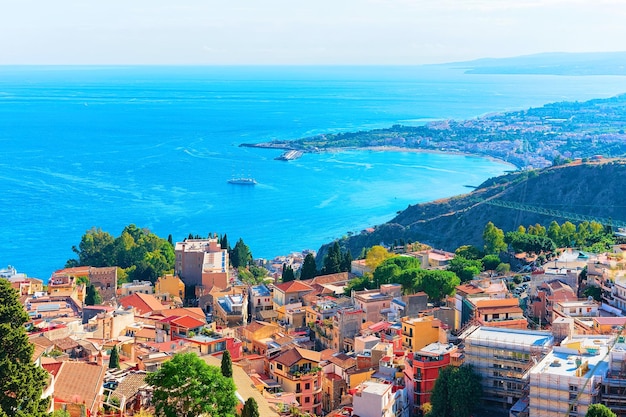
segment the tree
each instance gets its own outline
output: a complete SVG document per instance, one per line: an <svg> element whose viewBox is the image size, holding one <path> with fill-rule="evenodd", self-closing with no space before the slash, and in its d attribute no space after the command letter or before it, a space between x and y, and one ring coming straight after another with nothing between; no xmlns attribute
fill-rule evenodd
<svg viewBox="0 0 626 417"><path fill-rule="evenodd" d="M86 232L82 237L78 248L74 247L72 249L79 257L78 261L80 265L86 265L98 267L110 266L114 240L108 232L104 232L99 228L94 227Z"/></svg>
<svg viewBox="0 0 626 417"><path fill-rule="evenodd" d="M225 350L222 355L221 364L221 372L223 376L230 378L232 378L233 373L232 366L232 361L230 353L228 350Z"/></svg>
<svg viewBox="0 0 626 417"><path fill-rule="evenodd" d="M89 284L87 287L85 299L85 304L89 306L98 305L102 304L102 298L99 292L95 287L93 284Z"/></svg>
<svg viewBox="0 0 626 417"><path fill-rule="evenodd" d="M402 269L397 265L393 263L388 263L384 262L377 267L373 274L373 285L377 288L384 284L389 284L397 281L398 276L402 273Z"/></svg>
<svg viewBox="0 0 626 417"><path fill-rule="evenodd" d="M243 239L240 238L235 245L230 254L230 259L232 266L236 268L240 267L246 267L252 260L252 255L248 246L244 243Z"/></svg>
<svg viewBox="0 0 626 417"><path fill-rule="evenodd" d="M287 282L295 280L295 275L293 270L291 266L284 263L283 262L282 273L281 278L282 282Z"/></svg>
<svg viewBox="0 0 626 417"><path fill-rule="evenodd" d="M483 265L484 269L484 270L491 271L495 270L500 263L501 262L499 257L500 256L491 254L492 255L487 255L483 257L481 261Z"/></svg>
<svg viewBox="0 0 626 417"><path fill-rule="evenodd" d="M118 350L117 346L114 346L111 351L109 361L109 368L112 369L119 369L120 365L120 359Z"/></svg>
<svg viewBox="0 0 626 417"><path fill-rule="evenodd" d="M455 254L469 260L475 260L483 258L485 255L482 250L475 246L469 245L465 245L456 249Z"/></svg>
<svg viewBox="0 0 626 417"><path fill-rule="evenodd" d="M500 229L496 227L492 222L488 222L483 232L484 247L486 254L498 254L501 252L506 250L507 246L504 240L504 232Z"/></svg>
<svg viewBox="0 0 626 417"><path fill-rule="evenodd" d="M71 417L70 413L66 411L61 409L57 409L51 413L50 417ZM134 415L137 416L137 414Z"/></svg>
<svg viewBox="0 0 626 417"><path fill-rule="evenodd" d="M482 387L480 381L480 376L474 372L471 366L464 365L460 367L448 366L441 371L435 383L431 396L431 403L432 409L428 417L469 417L477 405L476 399L482 395Z"/></svg>
<svg viewBox="0 0 626 417"><path fill-rule="evenodd" d="M385 260L391 257L396 256L388 252L383 246L375 245L368 250L366 255L365 262L367 267L372 271L373 271Z"/></svg>
<svg viewBox="0 0 626 417"><path fill-rule="evenodd" d="M351 270L353 258L350 250L348 250L341 256L340 271L341 272L351 272Z"/></svg>
<svg viewBox="0 0 626 417"><path fill-rule="evenodd" d="M589 406L585 417L617 417L617 415L609 408L602 404L593 404Z"/></svg>
<svg viewBox="0 0 626 417"><path fill-rule="evenodd" d="M328 274L332 274L336 273L341 272L341 266L342 256L340 248L338 241L335 241L329 248L328 253L324 256L322 272L324 275Z"/></svg>
<svg viewBox="0 0 626 417"><path fill-rule="evenodd" d="M12 288L8 280L0 279L0 415L22 417L40 417L47 416L48 399L41 399L43 389L47 382L48 376L47 372L33 362L32 358L34 347L29 341L24 326L28 321L28 316L24 307L20 304L17 291Z"/></svg>
<svg viewBox="0 0 626 417"><path fill-rule="evenodd" d="M460 280L454 272L438 270L426 270L422 273L421 282L421 288L428 296L433 301L438 302L448 295L454 294L455 288L460 284Z"/></svg>
<svg viewBox="0 0 626 417"><path fill-rule="evenodd" d="M448 265L447 270L455 273L463 283L472 280L475 276L479 275L482 269L482 262L479 260L473 260L467 259L462 256L457 255L451 260Z"/></svg>
<svg viewBox="0 0 626 417"><path fill-rule="evenodd" d="M301 268L300 275L300 280L306 280L314 278L317 274L317 269L315 261L315 258L312 253L308 253L305 257Z"/></svg>
<svg viewBox="0 0 626 417"><path fill-rule="evenodd" d="M241 415L241 417L260 417L258 406L256 401L253 397L249 397L244 404Z"/></svg>
<svg viewBox="0 0 626 417"><path fill-rule="evenodd" d="M238 401L235 395L236 388L232 379L223 376L218 367L208 365L194 353L175 354L172 359L164 362L159 370L146 376L146 382L154 387L153 396L153 403L155 407L155 416L160 417L196 417L203 413L212 417L235 417L235 407Z"/></svg>
<svg viewBox="0 0 626 417"><path fill-rule="evenodd" d="M591 297L596 301L601 301L602 299L602 291L600 287L593 285L591 285L586 288L585 288L583 292L583 296L587 297Z"/></svg>

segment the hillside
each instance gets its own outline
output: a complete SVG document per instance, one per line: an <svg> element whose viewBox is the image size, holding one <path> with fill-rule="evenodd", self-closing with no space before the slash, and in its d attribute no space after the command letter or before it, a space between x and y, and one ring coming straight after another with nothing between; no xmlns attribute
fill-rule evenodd
<svg viewBox="0 0 626 417"><path fill-rule="evenodd" d="M553 220L562 223L569 220L576 224L580 222L567 213L611 219L613 225L626 221L626 203L621 199L626 193L626 160L620 159L602 160L583 163L579 161L571 164L529 171L516 172L488 180L471 193L437 201L410 206L387 223L375 226L374 230L340 240L340 247L350 250L355 257L364 248L383 243L390 244L395 240L418 241L440 249L452 251L464 244L483 245L482 234L485 225L490 221L505 231L515 230L519 225L542 224L546 226ZM322 259L326 251L326 245L319 250L318 259ZM518 208L503 207L502 203L512 205ZM546 210L554 210L558 213L546 214ZM530 211L543 209L544 213Z"/></svg>

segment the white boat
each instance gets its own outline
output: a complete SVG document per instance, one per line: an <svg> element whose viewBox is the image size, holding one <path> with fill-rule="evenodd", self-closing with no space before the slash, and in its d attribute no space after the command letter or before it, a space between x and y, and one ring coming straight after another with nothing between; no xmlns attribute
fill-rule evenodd
<svg viewBox="0 0 626 417"><path fill-rule="evenodd" d="M236 178L232 178L227 181L227 182L231 184L242 185L256 185L257 181L253 178L247 177L240 177Z"/></svg>

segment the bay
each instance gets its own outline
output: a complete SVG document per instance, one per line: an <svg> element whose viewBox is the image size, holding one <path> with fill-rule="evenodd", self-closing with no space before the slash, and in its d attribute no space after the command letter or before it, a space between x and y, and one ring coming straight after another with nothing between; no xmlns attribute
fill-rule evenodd
<svg viewBox="0 0 626 417"><path fill-rule="evenodd" d="M317 249L322 243L388 220L408 205L467 192L466 184L475 185L512 167L494 160L461 155L403 152L349 151L307 155L293 162L274 161L279 151L238 147L242 143L254 143L277 139L292 139L316 134L387 127L397 123L415 125L442 118L472 118L485 113L538 106L549 102L607 97L626 91L626 77L577 77L522 75L471 75L441 67L0 67L0 265L12 264L20 271L46 280L55 269L61 269L84 232L95 225L117 236L125 225L133 223L165 237L171 233L176 241L192 234L226 233L232 245L240 236L249 245L254 256L267 258L308 248ZM259 183L253 187L228 184L227 179L241 175L254 177Z"/></svg>

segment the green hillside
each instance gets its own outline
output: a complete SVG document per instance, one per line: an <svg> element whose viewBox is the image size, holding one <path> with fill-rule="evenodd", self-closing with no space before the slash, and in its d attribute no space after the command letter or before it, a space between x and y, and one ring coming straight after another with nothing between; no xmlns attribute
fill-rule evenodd
<svg viewBox="0 0 626 417"><path fill-rule="evenodd" d="M553 220L562 223L567 220L576 223L582 221L575 216L593 216L598 221L618 226L619 222L626 223L626 203L623 198L626 193L626 159L602 159L584 163L580 162L537 170L518 172L490 179L471 193L437 201L410 206L387 223L373 227L373 231L364 231L357 235L341 239L339 244L344 250L349 249L356 257L365 248L380 244L392 244L395 240L422 242L436 248L453 251L461 245L470 244L482 246L482 232L489 220L506 232L514 230L520 225L542 224L546 226ZM323 245L317 258L322 260L327 248Z"/></svg>

